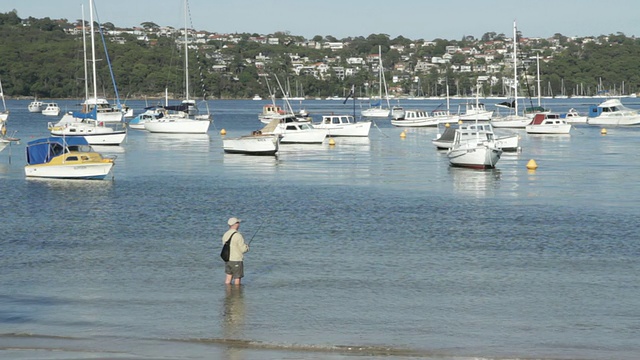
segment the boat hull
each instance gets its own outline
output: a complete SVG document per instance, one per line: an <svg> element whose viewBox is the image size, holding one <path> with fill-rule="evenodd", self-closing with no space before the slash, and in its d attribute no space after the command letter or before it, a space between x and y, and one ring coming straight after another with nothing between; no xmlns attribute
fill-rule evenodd
<svg viewBox="0 0 640 360"><path fill-rule="evenodd" d="M329 125L329 126L318 125L314 124L314 128L319 129L327 129L327 136L334 137L368 137L370 132L371 122L359 122L357 123L344 124L333 126Z"/></svg>
<svg viewBox="0 0 640 360"><path fill-rule="evenodd" d="M369 108L371 109L366 109L361 112L361 115L365 117L385 118L389 117L391 111L390 109L378 108Z"/></svg>
<svg viewBox="0 0 640 360"><path fill-rule="evenodd" d="M114 146L119 145L123 142L127 135L126 131L115 131L107 133L76 133L76 134L63 131L52 130L51 133L52 136L61 137L84 137L90 145L97 145Z"/></svg>
<svg viewBox="0 0 640 360"><path fill-rule="evenodd" d="M144 128L148 131L153 133L196 134L207 134L211 122L208 120L180 119L169 119L163 118L163 119L148 121L144 123Z"/></svg>
<svg viewBox="0 0 640 360"><path fill-rule="evenodd" d="M520 150L519 141L519 134L514 134L512 135L508 135L502 136L495 138L495 147L505 152L515 152Z"/></svg>
<svg viewBox="0 0 640 360"><path fill-rule="evenodd" d="M286 132L282 134L282 138L280 141L281 143L300 144L319 144L323 143L327 135L327 131L323 131L319 129L313 131L297 132Z"/></svg>
<svg viewBox="0 0 640 360"><path fill-rule="evenodd" d="M494 168L501 156L503 150L482 145L476 146L465 146L458 148L449 150L448 155L451 166L458 167L463 167L479 169L487 169Z"/></svg>
<svg viewBox="0 0 640 360"><path fill-rule="evenodd" d="M631 115L627 116L610 116L612 117L605 116L601 116L589 118L585 121L588 125L603 126L627 126L640 125L640 115Z"/></svg>
<svg viewBox="0 0 640 360"><path fill-rule="evenodd" d="M0 139L0 152L4 150L10 143L10 141L4 139Z"/></svg>
<svg viewBox="0 0 640 360"><path fill-rule="evenodd" d="M243 154L250 155L274 155L277 153L279 146L278 135L256 135L254 136L246 136L237 138L223 139L223 149L225 153Z"/></svg>
<svg viewBox="0 0 640 360"><path fill-rule="evenodd" d="M409 120L405 118L406 119L391 120L391 125L398 127L435 127L439 124L439 120L435 118Z"/></svg>
<svg viewBox="0 0 640 360"><path fill-rule="evenodd" d="M514 128L525 129L527 125L531 123L532 118L524 117L506 117L508 118L500 119L492 118L491 123L494 128Z"/></svg>
<svg viewBox="0 0 640 360"><path fill-rule="evenodd" d="M572 126L569 124L560 124L558 125L527 125L525 129L528 134L569 134Z"/></svg>
<svg viewBox="0 0 640 360"><path fill-rule="evenodd" d="M102 163L68 164L58 165L41 164L35 165L28 165L24 167L26 177L33 178L69 179L101 180L109 175L114 165L114 162L104 162Z"/></svg>

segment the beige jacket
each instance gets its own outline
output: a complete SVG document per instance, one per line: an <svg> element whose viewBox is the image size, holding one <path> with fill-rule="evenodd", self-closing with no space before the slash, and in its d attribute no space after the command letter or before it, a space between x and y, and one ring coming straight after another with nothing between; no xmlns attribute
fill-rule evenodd
<svg viewBox="0 0 640 360"><path fill-rule="evenodd" d="M230 252L229 261L243 261L244 252L245 253L249 251L249 246L246 244L242 235L239 231L233 229L229 229L222 237L222 245L231 237L231 235L235 232L231 241L230 246Z"/></svg>

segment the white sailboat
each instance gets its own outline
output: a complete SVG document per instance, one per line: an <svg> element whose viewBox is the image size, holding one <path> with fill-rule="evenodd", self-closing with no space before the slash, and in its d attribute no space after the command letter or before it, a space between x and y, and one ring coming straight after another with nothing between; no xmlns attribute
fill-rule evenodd
<svg viewBox="0 0 640 360"><path fill-rule="evenodd" d="M65 114L61 120L55 124L49 123L48 126L52 136L73 137L85 137L90 145L119 145L123 142L127 135L126 128L122 122L123 117L120 111L119 116L120 122L113 122L109 123L99 119L98 115L100 112L98 106L94 106L89 112L85 106L82 112L75 112L71 114ZM98 104L97 91L97 79L95 45L94 33L93 6L93 0L90 0L90 26L92 57L93 85L93 99L87 98L86 104L92 100L94 104ZM84 92L88 93L87 88Z"/></svg>
<svg viewBox="0 0 640 360"><path fill-rule="evenodd" d="M147 121L143 124L146 130L153 133L169 133L192 134L207 134L211 121L209 114L199 115L195 100L189 98L189 73L188 50L188 30L187 25L188 5L188 1L184 0L184 5L185 27L184 31L185 75L185 98L179 106L165 106L167 113L165 116Z"/></svg>
<svg viewBox="0 0 640 360"><path fill-rule="evenodd" d="M379 96L375 104L372 104L370 108L361 111L361 115L365 117L373 117L384 118L389 117L391 111L384 73L383 64L381 54L381 46L379 46L379 62L378 66L379 80ZM385 97L387 105L385 109L381 104L382 99L382 91L383 87L385 92Z"/></svg>
<svg viewBox="0 0 640 360"><path fill-rule="evenodd" d="M531 121L533 119L518 114L518 84L517 61L517 30L516 23L514 20L513 27L513 56L514 78L513 90L514 92L514 102L513 113L505 116L495 116L491 118L492 123L495 128L520 128L524 129Z"/></svg>
<svg viewBox="0 0 640 360"><path fill-rule="evenodd" d="M0 122L4 122L7 121L9 115L9 111L7 110L5 101L3 89L1 79L0 81L0 97L2 102L3 108L2 112L1 110L0 113Z"/></svg>

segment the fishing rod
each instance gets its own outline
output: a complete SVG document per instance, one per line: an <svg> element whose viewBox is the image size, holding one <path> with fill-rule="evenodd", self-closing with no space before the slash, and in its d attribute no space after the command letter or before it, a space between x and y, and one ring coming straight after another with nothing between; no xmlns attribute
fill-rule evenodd
<svg viewBox="0 0 640 360"><path fill-rule="evenodd" d="M248 242L247 245L251 245L250 244L262 226L264 224L265 220L263 220L253 235Z"/></svg>

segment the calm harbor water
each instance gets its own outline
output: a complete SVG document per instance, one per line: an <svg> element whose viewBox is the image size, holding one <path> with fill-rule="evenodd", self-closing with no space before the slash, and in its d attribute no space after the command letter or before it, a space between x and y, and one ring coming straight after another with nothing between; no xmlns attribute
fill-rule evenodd
<svg viewBox="0 0 640 360"><path fill-rule="evenodd" d="M265 101L209 101L215 119L208 135L163 135L131 130L123 146L98 148L105 153L117 155L113 181L48 181L24 179L24 145L28 140L47 136L46 122L58 120L27 112L28 100L7 102L11 114L7 128L23 140L0 153L1 228L0 259L0 358L13 359L405 359L637 359L640 349L640 244L637 221L640 208L640 128L611 128L602 136L598 127L576 126L570 136L533 136L521 131L522 152L502 156L496 169L483 171L450 168L445 153L436 151L431 142L436 129L407 129L406 139L386 120L376 120L369 139L337 139L336 145L284 145L278 158L223 154L220 129L235 137L261 128L257 115ZM241 287L225 288L219 241L230 215L245 219L241 229L247 239L255 235L246 259L246 276ZM302 103L313 114L353 112L353 104L323 100ZM599 99L544 100L546 105L559 112L573 107L583 112ZM402 101L403 107L433 109L443 101ZM640 99L622 99L631 108L640 108ZM530 158L539 163L536 172L525 169ZM132 100L127 103L139 112L146 103ZM71 110L76 101L60 101L61 108ZM500 100L485 100L489 108Z"/></svg>

